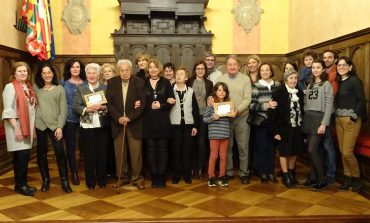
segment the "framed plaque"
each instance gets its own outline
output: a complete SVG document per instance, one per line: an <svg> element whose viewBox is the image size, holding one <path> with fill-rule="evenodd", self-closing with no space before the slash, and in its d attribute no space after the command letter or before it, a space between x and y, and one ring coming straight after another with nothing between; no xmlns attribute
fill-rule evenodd
<svg viewBox="0 0 370 223"><path fill-rule="evenodd" d="M101 91L93 93L85 95L84 94L84 98L86 102L87 107L90 107L91 105L100 104L106 104L107 102L104 92L105 91Z"/></svg>
<svg viewBox="0 0 370 223"><path fill-rule="evenodd" d="M219 115L219 117L235 117L234 106L233 102L231 101L227 102L217 103L214 103L214 107L215 113Z"/></svg>

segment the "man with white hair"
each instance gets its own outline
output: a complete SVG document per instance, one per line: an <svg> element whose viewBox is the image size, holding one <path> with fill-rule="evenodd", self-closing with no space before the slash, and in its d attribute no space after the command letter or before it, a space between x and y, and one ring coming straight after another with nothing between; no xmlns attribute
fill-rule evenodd
<svg viewBox="0 0 370 223"><path fill-rule="evenodd" d="M142 173L143 166L142 159L142 113L145 106L144 84L145 82L141 79L132 75L132 65L131 61L122 58L117 64L119 75L108 80L107 94L108 108L111 115L112 131L112 135L114 139L115 151L116 158L117 174L121 180L112 186L115 187L119 187L130 182L140 190L144 189L144 179ZM128 171L129 170L127 156L129 150L130 153L132 174L130 179ZM140 105L135 107L135 103Z"/></svg>
<svg viewBox="0 0 370 223"><path fill-rule="evenodd" d="M250 130L249 124L246 122L249 114L249 106L251 102L251 82L248 76L239 72L240 67L238 59L236 55L229 55L226 60L226 64L227 72L218 78L216 82L223 82L227 84L230 92L230 97L236 107L235 108L236 115L231 124L231 132L227 157L226 175L230 178L234 177L233 149L234 135L237 143L239 154L239 168L238 173L242 184L249 184L250 180L248 169L249 140Z"/></svg>

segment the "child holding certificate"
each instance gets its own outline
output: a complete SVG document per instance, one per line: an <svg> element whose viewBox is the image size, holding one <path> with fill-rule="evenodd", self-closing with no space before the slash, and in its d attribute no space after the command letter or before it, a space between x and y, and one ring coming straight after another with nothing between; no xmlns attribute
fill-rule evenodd
<svg viewBox="0 0 370 223"><path fill-rule="evenodd" d="M227 152L229 142L230 132L230 122L229 117L225 116L220 117L219 113L215 113L215 108L212 106L207 106L204 115L203 119L205 123L208 123L208 132L210 143L210 154L208 172L209 179L208 184L209 187L216 187L215 172L215 164L219 153L220 163L219 182L218 182L220 186L224 187L228 186L228 180L226 176L225 176ZM212 96L215 103L226 102L230 101L228 86L224 82L219 82L214 86Z"/></svg>

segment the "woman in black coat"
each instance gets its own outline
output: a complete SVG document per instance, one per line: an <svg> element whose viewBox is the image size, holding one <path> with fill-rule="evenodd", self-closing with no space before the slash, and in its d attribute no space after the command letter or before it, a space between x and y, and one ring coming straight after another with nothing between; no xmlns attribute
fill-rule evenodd
<svg viewBox="0 0 370 223"><path fill-rule="evenodd" d="M150 58L148 64L147 73L149 77L145 81L145 87L146 105L143 118L143 137L146 143L147 157L151 174L153 188L161 188L165 187L165 176L164 174L166 169L168 156L168 140L170 137L170 129L171 125L170 121L169 112L171 107L175 102L175 97L170 82L166 79L162 77L163 71L163 67L157 58Z"/></svg>
<svg viewBox="0 0 370 223"><path fill-rule="evenodd" d="M278 106L274 109L269 109L268 114L268 119L271 126L271 130L275 138L278 142L279 151L281 168L283 172L283 184L289 188L295 188L295 178L294 173L296 157L302 150L304 146L304 140L301 131L301 127L303 118L304 100L304 95L302 91L297 88L298 75L296 71L288 71L284 73L284 84L277 89L273 95L272 100L277 102Z"/></svg>

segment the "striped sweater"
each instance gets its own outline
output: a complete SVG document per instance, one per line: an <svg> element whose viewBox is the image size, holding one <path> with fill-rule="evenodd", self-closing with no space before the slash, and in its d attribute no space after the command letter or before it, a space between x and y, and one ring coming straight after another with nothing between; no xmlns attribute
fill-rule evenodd
<svg viewBox="0 0 370 223"><path fill-rule="evenodd" d="M272 95L275 90L280 86L280 82L274 81L274 83L271 87L271 91L267 86L264 86L259 82L254 83L252 86L252 101L250 105L250 110L255 112L261 115L266 118L267 118L268 106L267 102L268 102L272 99Z"/></svg>
<svg viewBox="0 0 370 223"><path fill-rule="evenodd" d="M221 117L217 120L213 119L214 112L214 108L210 106L207 106L203 117L203 121L208 124L208 133L209 139L226 139L230 137L230 118L228 117Z"/></svg>

